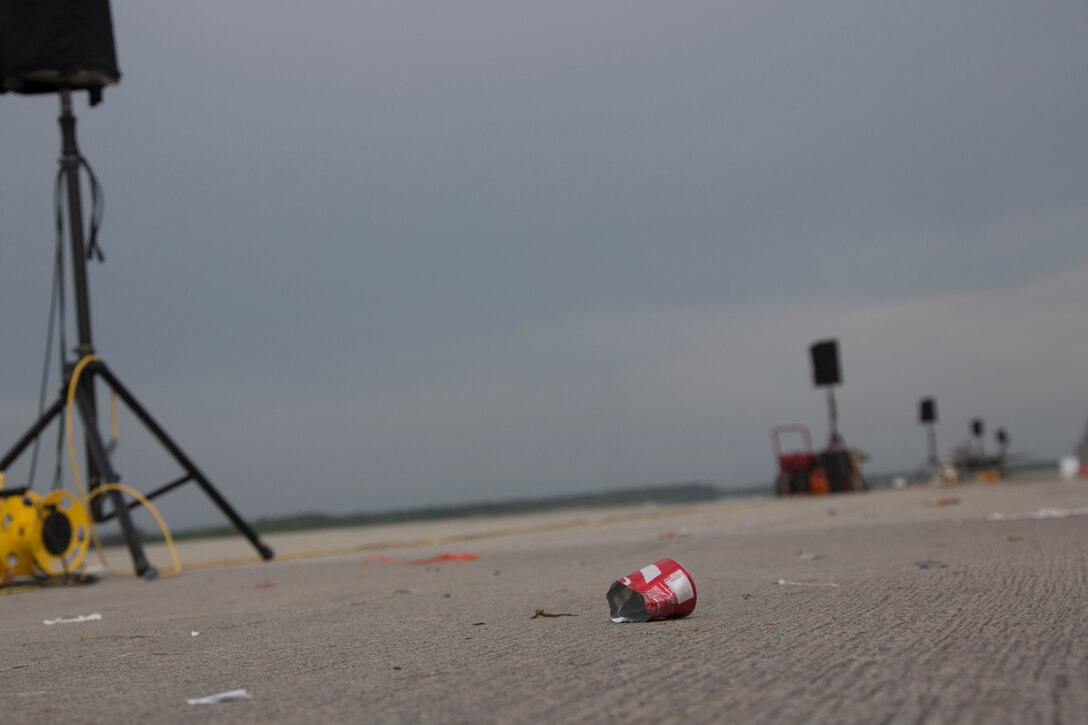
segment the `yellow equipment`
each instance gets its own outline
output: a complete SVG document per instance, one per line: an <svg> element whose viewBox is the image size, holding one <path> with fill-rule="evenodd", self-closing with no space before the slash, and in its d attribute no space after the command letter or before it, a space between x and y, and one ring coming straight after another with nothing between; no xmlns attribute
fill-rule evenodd
<svg viewBox="0 0 1088 725"><path fill-rule="evenodd" d="M73 573L81 566L89 548L91 525L86 510L75 495L63 490L53 491L43 498L30 490L0 498L0 581L9 582L16 576L57 575Z"/></svg>

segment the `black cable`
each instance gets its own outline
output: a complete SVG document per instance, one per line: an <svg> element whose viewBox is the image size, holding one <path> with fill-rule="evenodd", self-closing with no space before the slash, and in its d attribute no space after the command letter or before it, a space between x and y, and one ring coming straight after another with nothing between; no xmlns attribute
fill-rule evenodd
<svg viewBox="0 0 1088 725"><path fill-rule="evenodd" d="M47 335L39 394L38 419L44 414L49 374L48 370L52 354L52 344L58 304L63 302L63 219L60 195L60 188L64 173L63 168L57 172L54 188L54 202L56 231L53 276L47 327ZM33 486L40 445L40 435L34 439L26 487L29 491Z"/></svg>
<svg viewBox="0 0 1088 725"><path fill-rule="evenodd" d="M61 382L66 381L67 367L66 312L63 256L63 203L60 197L60 182L64 174L63 165L57 176L57 184L54 191L58 256L60 261L57 267L56 277L58 284L58 299L59 361L60 377ZM57 433L53 485L54 490L60 488L62 483L62 450L64 438L64 422L58 425Z"/></svg>
<svg viewBox="0 0 1088 725"><path fill-rule="evenodd" d="M63 164L56 174L53 196L55 217L56 247L45 356L40 385L38 419L44 414L47 387L49 362L51 358L54 324L59 330L59 356L61 380L65 380L68 371L63 259L64 223L64 208L60 189L67 173ZM90 165L81 154L78 158L78 166L74 172L78 176L80 167L88 173L91 198L91 218L85 258L105 261L97 240L104 213L104 195L100 184ZM53 488L60 488L62 475L61 457L64 435L64 423L58 427ZM36 470L40 444L40 435L34 440L28 477L27 488L31 489ZM70 228L82 223L82 219L69 219Z"/></svg>
<svg viewBox="0 0 1088 725"><path fill-rule="evenodd" d="M100 247L96 241L104 213L104 197L101 186L90 165L83 156L79 156L79 165L88 173L92 204L92 209L88 242L86 253L87 259L95 258L100 262L105 261Z"/></svg>

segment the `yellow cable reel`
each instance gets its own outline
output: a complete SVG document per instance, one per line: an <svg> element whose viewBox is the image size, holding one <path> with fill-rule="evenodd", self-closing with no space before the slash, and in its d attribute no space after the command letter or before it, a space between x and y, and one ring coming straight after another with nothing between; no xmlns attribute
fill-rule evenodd
<svg viewBox="0 0 1088 725"><path fill-rule="evenodd" d="M17 576L32 576L36 574L59 575L74 572L81 566L89 548L91 525L85 508L74 494L63 490L54 490L43 499L32 491L2 499L0 506L0 575L5 581Z"/></svg>

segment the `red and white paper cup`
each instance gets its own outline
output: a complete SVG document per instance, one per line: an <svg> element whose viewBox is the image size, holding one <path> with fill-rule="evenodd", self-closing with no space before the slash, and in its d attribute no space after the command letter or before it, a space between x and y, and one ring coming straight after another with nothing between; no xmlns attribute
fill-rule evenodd
<svg viewBox="0 0 1088 725"><path fill-rule="evenodd" d="M607 595L613 622L642 622L659 619L684 617L691 613L696 605L697 595L693 579L688 571L672 558L664 558L614 582L608 590Z"/></svg>

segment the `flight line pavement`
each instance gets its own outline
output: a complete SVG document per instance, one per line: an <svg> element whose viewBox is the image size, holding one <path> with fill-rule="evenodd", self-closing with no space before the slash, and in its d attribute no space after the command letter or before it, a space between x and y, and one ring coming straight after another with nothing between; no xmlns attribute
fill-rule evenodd
<svg viewBox="0 0 1088 725"><path fill-rule="evenodd" d="M0 718L4 723L83 722L713 722L770 723L793 722L1088 722L1088 482L1054 480L879 491L855 495L570 511L331 530L266 537L283 560L245 564L254 552L243 539L183 542L178 551L190 570L169 578L169 558L161 545L147 548L165 575L154 582L109 575L97 583L0 596ZM612 624L604 594L612 581L663 557L676 558L692 573L698 593L697 609L685 619L637 624ZM190 706L186 700L244 688L252 700ZM382 562L426 558L445 552L477 554L476 560L415 565ZM99 621L44 626L46 620L101 613ZM110 564L125 565L124 551L110 550Z"/></svg>

